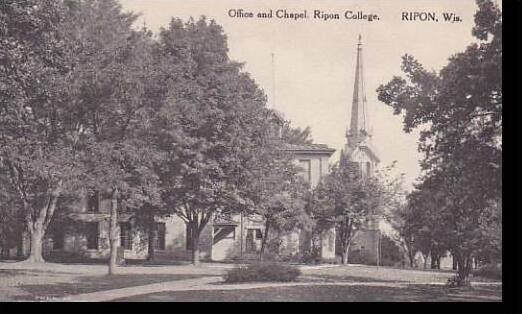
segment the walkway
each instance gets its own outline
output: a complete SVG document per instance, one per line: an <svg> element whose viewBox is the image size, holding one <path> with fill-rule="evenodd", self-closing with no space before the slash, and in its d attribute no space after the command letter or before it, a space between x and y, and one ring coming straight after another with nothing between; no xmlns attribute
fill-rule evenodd
<svg viewBox="0 0 522 314"><path fill-rule="evenodd" d="M213 277L207 277L192 279L173 281L125 288L101 291L70 296L55 300L53 301L68 302L102 302L139 295L169 291L200 290L203 285L203 287L216 282L223 281L220 277L215 276Z"/></svg>
<svg viewBox="0 0 522 314"><path fill-rule="evenodd" d="M219 290L238 290L262 288L279 287L310 286L364 286L377 287L400 288L404 288L413 283L397 282L384 282L380 281L368 282L348 282L344 281L332 282L299 282L277 283L273 282L261 283L221 284L222 278L214 276L215 277L206 277L194 279L182 280L139 286L76 295L54 300L62 302L100 302L109 301L141 295L170 291ZM485 285L500 286L501 282L472 282L473 286ZM438 282L432 282L428 283L415 283L415 285L444 285L444 283Z"/></svg>

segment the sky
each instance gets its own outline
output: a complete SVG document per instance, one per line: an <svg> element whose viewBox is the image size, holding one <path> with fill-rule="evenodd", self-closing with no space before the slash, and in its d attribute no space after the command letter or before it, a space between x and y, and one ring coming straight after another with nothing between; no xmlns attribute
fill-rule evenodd
<svg viewBox="0 0 522 314"><path fill-rule="evenodd" d="M393 115L391 108L378 101L376 90L379 85L387 83L394 75L403 75L400 69L401 57L406 53L414 56L426 69L438 71L446 65L450 56L463 50L476 39L470 34L474 24L473 17L477 8L474 0L400 0L396 1L382 0L363 1L359 0L221 0L120 0L124 10L142 14L136 24L156 32L162 27L167 27L171 17L177 17L186 20L204 15L221 25L228 38L229 54L232 60L246 63L244 68L267 94L270 106L283 113L293 126L303 128L310 125L315 143L324 143L338 151L330 158L330 163L338 161L340 151L346 143L345 133L349 125L354 78L358 35L362 35L366 93L369 119L373 135L373 144L377 150L383 167L397 161L395 174L405 173L404 189L410 190L413 183L420 173L419 162L423 157L417 150L419 129L407 134L402 129L402 117ZM274 18L268 19L229 17L229 11L235 9L253 13L273 11L286 9L288 13L306 10L308 18L299 20ZM434 12L439 21L401 21L402 12ZM348 10L378 15L379 19L371 22L365 20L345 19L343 13ZM339 14L340 20L313 19L314 10ZM460 17L461 22L443 22L442 13L453 13Z"/></svg>

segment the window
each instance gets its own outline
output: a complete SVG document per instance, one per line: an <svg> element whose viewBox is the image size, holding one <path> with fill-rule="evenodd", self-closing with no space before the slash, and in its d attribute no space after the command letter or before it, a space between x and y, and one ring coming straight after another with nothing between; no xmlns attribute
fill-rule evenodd
<svg viewBox="0 0 522 314"><path fill-rule="evenodd" d="M302 168L300 173L305 180L310 183L311 181L311 160L299 160L299 166Z"/></svg>
<svg viewBox="0 0 522 314"><path fill-rule="evenodd" d="M99 232L98 223L96 222L91 222L93 223L88 223L86 229L87 245L87 249L93 250L97 250L98 248L99 236Z"/></svg>
<svg viewBox="0 0 522 314"><path fill-rule="evenodd" d="M155 236L154 243L154 249L159 250L165 250L165 242L166 230L165 223L155 223L155 227L154 236Z"/></svg>
<svg viewBox="0 0 522 314"><path fill-rule="evenodd" d="M369 177L370 177L371 173L371 164L370 162L366 162L366 176Z"/></svg>
<svg viewBox="0 0 522 314"><path fill-rule="evenodd" d="M131 225L128 223L120 223L120 246L127 250L131 250L132 248L132 242Z"/></svg>
<svg viewBox="0 0 522 314"><path fill-rule="evenodd" d="M255 229L255 238L256 240L260 240L264 237L263 236L261 229Z"/></svg>
<svg viewBox="0 0 522 314"><path fill-rule="evenodd" d="M92 192L88 194L87 209L90 212L99 212L99 195L98 191L92 191Z"/></svg>
<svg viewBox="0 0 522 314"><path fill-rule="evenodd" d="M64 241L65 236L63 230L55 230L53 234L53 250L63 250L64 248Z"/></svg>

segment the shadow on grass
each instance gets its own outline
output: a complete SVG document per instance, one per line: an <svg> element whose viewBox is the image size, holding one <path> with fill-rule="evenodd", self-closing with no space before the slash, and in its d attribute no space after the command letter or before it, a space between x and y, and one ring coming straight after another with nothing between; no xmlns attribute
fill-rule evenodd
<svg viewBox="0 0 522 314"><path fill-rule="evenodd" d="M354 276L333 275L315 274L311 274L309 275L302 275L299 281L307 281L330 282L380 282L399 283L403 283L408 281L402 280L380 279L370 277Z"/></svg>
<svg viewBox="0 0 522 314"><path fill-rule="evenodd" d="M357 286L325 286L312 285L308 286L278 287L248 289L242 290L210 290L166 292L137 296L113 301L118 302L192 302L196 301L203 302L460 302L501 301L501 287L487 287L452 289L442 286L411 285L404 288Z"/></svg>
<svg viewBox="0 0 522 314"><path fill-rule="evenodd" d="M294 282L320 283L329 282L376 282L399 283L406 282L404 281L390 280L367 278L369 277L345 276L339 276L317 275L300 275ZM209 285L219 286L223 285L227 285L231 284L224 281L209 283ZM248 281L246 282L238 282L233 284L240 284L263 283L267 283L267 281ZM280 282L274 282L277 283L282 283Z"/></svg>
<svg viewBox="0 0 522 314"><path fill-rule="evenodd" d="M165 282L203 277L198 275L172 274L118 274L110 276L109 275L95 276L83 276L74 278L72 282L38 285L22 285L19 288L29 293L32 297L22 296L15 300L46 300L54 298L59 298L71 295L107 290L123 288Z"/></svg>

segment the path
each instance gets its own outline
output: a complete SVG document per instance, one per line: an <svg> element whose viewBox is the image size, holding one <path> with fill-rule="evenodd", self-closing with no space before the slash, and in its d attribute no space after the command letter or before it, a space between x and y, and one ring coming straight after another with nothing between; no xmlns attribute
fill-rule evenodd
<svg viewBox="0 0 522 314"><path fill-rule="evenodd" d="M261 288L303 286L365 286L397 288L409 287L407 285L444 285L449 277L454 274L447 272L433 272L354 265L343 266L335 265L298 266L302 272L302 279L308 282L274 283L258 283L224 284L221 277L228 269L238 266L230 264L205 263L198 267L189 265L147 266L127 266L118 268L118 273L127 275L166 274L176 274L197 275L202 277L192 279L172 280L159 283L145 284L128 287L67 296L60 299L46 299L46 301L107 301L130 298L141 295L173 291L216 290L239 290ZM0 281L0 294L19 296L23 294L19 287L25 285L37 284L41 285L68 282L80 276L92 276L105 275L107 270L106 265L72 265L48 263L36 265L25 263L0 263L0 271L17 270L20 274L13 276L8 276ZM489 282L485 283L473 282L474 286L483 285L501 286L500 282Z"/></svg>
<svg viewBox="0 0 522 314"><path fill-rule="evenodd" d="M312 286L365 286L376 287L399 288L405 288L412 283L398 282L384 282L380 281L368 282L348 282L344 281L330 282L299 282L277 283L273 282L261 283L220 284L219 283L223 281L221 277L213 276L215 277L206 277L194 279L181 280L140 286L89 293L70 296L56 300L56 301L75 302L101 302L127 298L135 296L169 291L220 290L238 290L262 288L279 287ZM496 282L473 282L472 286L485 285L499 286L502 283ZM431 282L427 283L414 283L417 285L444 285L444 283L438 282Z"/></svg>
<svg viewBox="0 0 522 314"><path fill-rule="evenodd" d="M212 283L218 282L222 280L220 277L215 276L211 277L207 277L192 279L174 281L138 286L109 290L100 291L64 297L53 301L78 302L101 302L140 295L160 292L169 291L196 290L200 289L195 287L207 286Z"/></svg>

